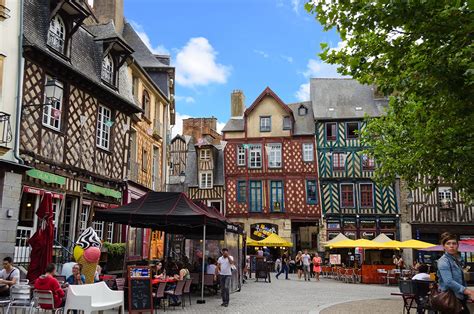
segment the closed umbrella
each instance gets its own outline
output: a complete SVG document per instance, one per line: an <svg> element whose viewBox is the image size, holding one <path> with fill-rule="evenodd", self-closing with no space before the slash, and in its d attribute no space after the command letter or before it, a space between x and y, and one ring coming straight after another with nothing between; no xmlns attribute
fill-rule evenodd
<svg viewBox="0 0 474 314"><path fill-rule="evenodd" d="M53 245L54 235L53 215L52 202L52 197L51 193L44 193L42 200L36 212L39 219L37 231L35 233L28 241L28 243L31 247L30 259L30 263L27 275L27 279L31 282L34 282L45 270L47 265L52 262Z"/></svg>

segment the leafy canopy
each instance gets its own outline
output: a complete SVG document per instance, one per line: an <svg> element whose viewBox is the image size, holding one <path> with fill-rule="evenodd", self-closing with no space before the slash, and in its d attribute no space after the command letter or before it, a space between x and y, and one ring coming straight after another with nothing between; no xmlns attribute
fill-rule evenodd
<svg viewBox="0 0 474 314"><path fill-rule="evenodd" d="M343 74L350 75L361 83L374 84L387 95L391 95L387 114L379 119L370 119L362 137L365 144L371 147L371 153L381 165L376 171L376 179L386 184L393 182L397 175L408 182L411 187L422 185L432 189L438 185L439 176L454 184L455 189L462 190L468 198L474 199L474 102L474 65L473 58L474 18L473 9L467 1L413 1L309 1L305 6L327 30L336 28L342 39L337 48L331 48L326 44L321 44L322 52L319 56L326 62L340 65L338 71ZM424 183L420 175L431 179Z"/></svg>

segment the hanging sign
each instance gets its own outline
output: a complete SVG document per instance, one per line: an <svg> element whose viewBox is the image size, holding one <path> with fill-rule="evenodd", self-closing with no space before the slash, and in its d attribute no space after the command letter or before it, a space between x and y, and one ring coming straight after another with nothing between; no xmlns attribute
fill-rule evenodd
<svg viewBox="0 0 474 314"><path fill-rule="evenodd" d="M266 238L271 234L273 233L278 234L278 225L267 223L259 223L255 224L250 225L250 237L255 240L262 240Z"/></svg>

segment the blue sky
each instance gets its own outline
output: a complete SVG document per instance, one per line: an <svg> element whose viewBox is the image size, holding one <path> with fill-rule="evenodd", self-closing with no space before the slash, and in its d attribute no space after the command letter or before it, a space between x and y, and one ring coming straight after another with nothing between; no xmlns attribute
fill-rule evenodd
<svg viewBox="0 0 474 314"><path fill-rule="evenodd" d="M304 1L300 0L125 0L125 17L133 23L138 33L153 52L171 54L173 64L176 68L176 90L177 126L173 129L174 134L181 130L181 119L188 117L205 117L214 116L218 118L220 129L230 117L230 92L236 88L244 91L247 108L268 85L286 103L309 99L309 77L338 77L335 66L323 64L317 55L320 50L320 42L327 42L333 47L337 47L340 40L336 32L324 32L318 22L304 10Z"/></svg>

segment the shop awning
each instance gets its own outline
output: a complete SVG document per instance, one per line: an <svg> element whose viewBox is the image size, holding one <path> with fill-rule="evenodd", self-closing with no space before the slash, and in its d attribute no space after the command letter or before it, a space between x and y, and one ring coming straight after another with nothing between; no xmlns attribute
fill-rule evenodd
<svg viewBox="0 0 474 314"><path fill-rule="evenodd" d="M402 242L396 240L393 240L383 243L382 244L385 249L395 249L399 250Z"/></svg>
<svg viewBox="0 0 474 314"><path fill-rule="evenodd" d="M86 190L93 193L111 197L118 199L121 199L122 195L122 193L118 191L112 189L106 188L91 184L87 183L89 184L86 184Z"/></svg>
<svg viewBox="0 0 474 314"><path fill-rule="evenodd" d="M248 237L247 236L246 241L247 246L258 246L257 241L254 240Z"/></svg>
<svg viewBox="0 0 474 314"><path fill-rule="evenodd" d="M66 178L58 175L46 172L36 169L31 169L26 172L27 175L34 178L41 180L47 183L52 183L60 185L65 185L66 183Z"/></svg>
<svg viewBox="0 0 474 314"><path fill-rule="evenodd" d="M293 245L292 243L285 240L276 234L274 233L273 233L263 240L257 241L253 244L247 244L250 246L257 246L278 247L292 247Z"/></svg>
<svg viewBox="0 0 474 314"><path fill-rule="evenodd" d="M382 233L380 234L375 238L372 241L380 243L386 243L391 241L393 240L386 235L387 234Z"/></svg>
<svg viewBox="0 0 474 314"><path fill-rule="evenodd" d="M351 240L343 234L342 233L338 233L340 234L337 234L337 236L330 240L324 243L326 246L331 244L334 243L347 240Z"/></svg>
<svg viewBox="0 0 474 314"><path fill-rule="evenodd" d="M435 246L435 244L432 244L430 243L412 239L410 240L404 241L400 244L399 248L404 248L419 249L423 249Z"/></svg>
<svg viewBox="0 0 474 314"><path fill-rule="evenodd" d="M366 239L360 239L356 240L345 240L330 244L325 244L331 248L357 248L357 247L365 249L374 249L385 248L383 244L381 243L374 242Z"/></svg>

